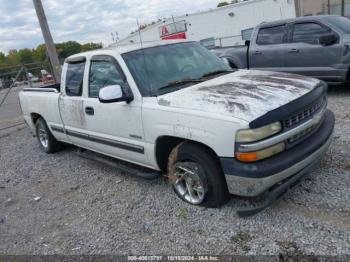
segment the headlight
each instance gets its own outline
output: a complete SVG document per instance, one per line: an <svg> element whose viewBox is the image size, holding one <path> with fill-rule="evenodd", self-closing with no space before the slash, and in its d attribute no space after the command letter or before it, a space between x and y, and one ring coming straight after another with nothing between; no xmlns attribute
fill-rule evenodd
<svg viewBox="0 0 350 262"><path fill-rule="evenodd" d="M239 152L236 152L235 156L237 159L238 160L244 162L254 162L270 157L279 153L285 150L285 143L280 143L273 146L259 151L253 152L247 152L243 153Z"/></svg>
<svg viewBox="0 0 350 262"><path fill-rule="evenodd" d="M280 122L275 122L275 123L255 129L249 129L241 130L237 131L236 136L236 142L240 143L253 142L266 138L281 131L282 127Z"/></svg>

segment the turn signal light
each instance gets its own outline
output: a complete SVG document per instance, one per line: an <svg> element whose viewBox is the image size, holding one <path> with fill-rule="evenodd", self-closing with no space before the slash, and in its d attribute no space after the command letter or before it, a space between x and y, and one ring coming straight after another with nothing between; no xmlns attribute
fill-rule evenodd
<svg viewBox="0 0 350 262"><path fill-rule="evenodd" d="M258 160L258 157L256 153L255 152L251 153L252 152L246 153L242 153L238 152L234 155L236 155L237 160L244 162L254 162Z"/></svg>
<svg viewBox="0 0 350 262"><path fill-rule="evenodd" d="M253 152L236 152L235 155L236 159L243 162L255 162L264 159L268 158L281 152L285 150L285 145L283 142L273 146L259 151Z"/></svg>

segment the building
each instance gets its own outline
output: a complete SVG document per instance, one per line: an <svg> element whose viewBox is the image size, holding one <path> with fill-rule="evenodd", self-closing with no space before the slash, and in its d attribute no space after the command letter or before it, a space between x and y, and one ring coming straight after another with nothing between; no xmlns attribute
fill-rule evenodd
<svg viewBox="0 0 350 262"><path fill-rule="evenodd" d="M140 42L140 35L142 41L156 41L162 39L187 39L196 41L200 41L207 46L227 46L243 44L245 40L250 39L251 32L256 25L262 22L265 22L296 17L296 10L294 0L251 0L247 1L242 1L212 10L177 17L173 17L159 22L140 30L140 34L138 32L131 34L126 38L119 41L117 44L135 43Z"/></svg>
<svg viewBox="0 0 350 262"><path fill-rule="evenodd" d="M298 16L306 16L317 15L330 14L337 15L350 16L350 0L295 0L296 14Z"/></svg>

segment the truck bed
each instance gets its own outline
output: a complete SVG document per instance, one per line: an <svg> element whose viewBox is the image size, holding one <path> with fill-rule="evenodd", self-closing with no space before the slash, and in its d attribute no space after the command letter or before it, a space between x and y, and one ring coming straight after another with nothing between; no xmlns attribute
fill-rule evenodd
<svg viewBox="0 0 350 262"><path fill-rule="evenodd" d="M23 91L36 92L55 92L59 93L61 88L61 85L58 83L54 83L56 84L51 84L38 87L32 88L24 88Z"/></svg>

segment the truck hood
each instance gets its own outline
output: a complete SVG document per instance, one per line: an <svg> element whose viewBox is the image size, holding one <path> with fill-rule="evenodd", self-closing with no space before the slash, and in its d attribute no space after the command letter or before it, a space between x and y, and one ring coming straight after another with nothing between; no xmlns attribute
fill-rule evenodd
<svg viewBox="0 0 350 262"><path fill-rule="evenodd" d="M162 106L196 110L223 115L230 116L251 122L253 120L265 114L302 96L311 91L321 82L317 79L291 74L273 72L252 70L240 70L235 72L170 93L164 95L158 96L158 104Z"/></svg>

